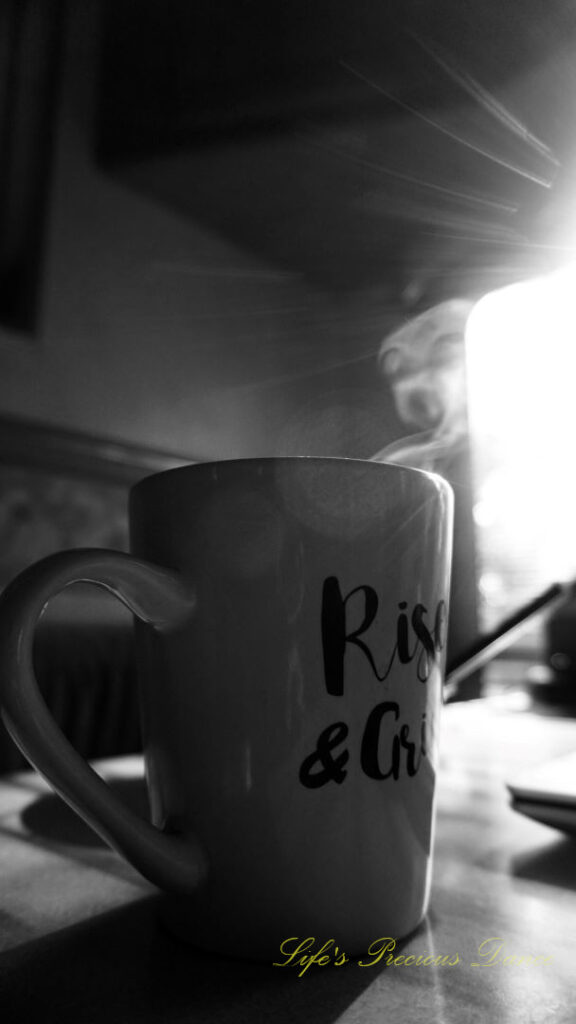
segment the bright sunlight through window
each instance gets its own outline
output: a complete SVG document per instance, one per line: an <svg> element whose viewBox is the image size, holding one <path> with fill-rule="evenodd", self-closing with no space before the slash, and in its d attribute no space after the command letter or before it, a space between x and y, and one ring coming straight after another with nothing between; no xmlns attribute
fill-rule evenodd
<svg viewBox="0 0 576 1024"><path fill-rule="evenodd" d="M474 461L478 549L484 625L489 626L519 602L530 597L554 581L576 577L576 264L548 276L491 293L480 300L469 317L466 334L469 417Z"/></svg>

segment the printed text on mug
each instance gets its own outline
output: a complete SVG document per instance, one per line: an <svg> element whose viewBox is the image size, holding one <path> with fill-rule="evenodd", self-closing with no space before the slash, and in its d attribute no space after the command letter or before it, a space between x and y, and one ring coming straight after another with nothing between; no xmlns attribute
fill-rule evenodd
<svg viewBox="0 0 576 1024"><path fill-rule="evenodd" d="M322 596L321 627L325 688L328 694L337 697L344 696L344 670L347 645L353 645L360 650L366 659L376 680L384 683L395 665L412 665L418 683L425 685L445 645L446 621L446 601L439 601L430 620L427 608L419 602L410 610L406 601L399 601L394 645L380 669L365 634L375 621L379 603L377 592L369 585L359 585L343 596L337 576L330 576L324 582ZM360 764L365 775L376 780L398 780L403 772L409 776L416 775L427 752L426 717L423 713L419 728L411 730L409 725L401 720L400 706L397 701L387 700L378 703L368 715L360 746ZM331 781L341 784L346 777L349 752L344 744L349 734L348 724L339 720L327 726L319 735L314 749L302 762L299 774L301 783L307 788L316 789ZM363 614L360 625L348 626L347 603L356 595L363 596ZM379 752L383 730L391 731L386 763Z"/></svg>

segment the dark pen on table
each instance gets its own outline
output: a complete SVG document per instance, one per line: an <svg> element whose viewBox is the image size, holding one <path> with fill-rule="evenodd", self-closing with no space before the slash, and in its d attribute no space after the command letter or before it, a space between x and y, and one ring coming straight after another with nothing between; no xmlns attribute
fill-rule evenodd
<svg viewBox="0 0 576 1024"><path fill-rule="evenodd" d="M449 703L457 697L460 684L474 672L480 669L505 650L523 633L533 620L544 612L549 613L564 602L573 590L571 584L555 583L534 599L519 609L501 623L496 629L481 637L448 666L444 685L444 703Z"/></svg>

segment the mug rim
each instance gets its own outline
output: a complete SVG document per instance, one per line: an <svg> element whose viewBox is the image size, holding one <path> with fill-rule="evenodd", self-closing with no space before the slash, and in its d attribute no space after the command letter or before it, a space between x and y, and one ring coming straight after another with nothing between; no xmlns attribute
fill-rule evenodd
<svg viewBox="0 0 576 1024"><path fill-rule="evenodd" d="M187 475L194 471L203 471L208 472L215 467L221 468L226 465L240 466L303 463L317 462L323 464L331 463L371 465L395 473L415 475L426 479L438 489L452 491L449 482L439 473L414 467L388 462L380 462L375 460L334 456L325 456L260 456L202 461L197 461L150 474L137 481L130 489L130 496L145 487L169 477L173 479L175 475Z"/></svg>

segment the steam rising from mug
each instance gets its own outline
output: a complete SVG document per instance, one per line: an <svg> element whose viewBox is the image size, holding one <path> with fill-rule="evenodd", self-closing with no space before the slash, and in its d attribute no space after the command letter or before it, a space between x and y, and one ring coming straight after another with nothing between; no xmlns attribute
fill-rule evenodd
<svg viewBox="0 0 576 1024"><path fill-rule="evenodd" d="M373 461L396 463L427 470L436 470L439 460L454 453L464 437L466 426L465 335L466 324L474 303L466 300L454 299L438 304L397 329L382 342L379 355L379 365L390 382L399 418L408 426L418 428L416 432L391 443L373 456Z"/></svg>

